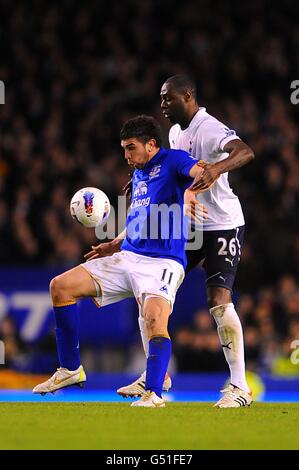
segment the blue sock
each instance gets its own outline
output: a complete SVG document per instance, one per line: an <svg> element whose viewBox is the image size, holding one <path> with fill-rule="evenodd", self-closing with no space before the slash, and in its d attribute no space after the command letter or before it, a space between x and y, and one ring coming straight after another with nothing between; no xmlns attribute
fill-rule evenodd
<svg viewBox="0 0 299 470"><path fill-rule="evenodd" d="M53 306L56 325L56 329L55 330L58 355L60 366L72 370L76 370L80 365L79 340L79 318L77 304L75 303L63 306Z"/></svg>
<svg viewBox="0 0 299 470"><path fill-rule="evenodd" d="M171 346L171 341L169 338L157 336L152 338L149 342L149 355L147 360L146 375L146 379L145 390L150 390L151 392L155 392L157 396L161 397L162 393L163 384L166 372L167 372L168 366L170 360L172 347Z"/></svg>

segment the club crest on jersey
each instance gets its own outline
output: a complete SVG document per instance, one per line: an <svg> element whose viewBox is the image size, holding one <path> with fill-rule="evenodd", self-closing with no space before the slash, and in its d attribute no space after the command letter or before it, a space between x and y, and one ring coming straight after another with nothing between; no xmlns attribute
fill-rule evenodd
<svg viewBox="0 0 299 470"><path fill-rule="evenodd" d="M232 135L236 135L236 132L234 130L227 128L229 127L224 127L224 129L226 137L228 137Z"/></svg>
<svg viewBox="0 0 299 470"><path fill-rule="evenodd" d="M85 192L83 196L84 200L85 211L87 215L88 216L92 215L93 209L93 205L94 193L88 191L86 192Z"/></svg>
<svg viewBox="0 0 299 470"><path fill-rule="evenodd" d="M168 290L166 285L165 285L159 289L161 291L166 293L167 294L168 294Z"/></svg>
<svg viewBox="0 0 299 470"><path fill-rule="evenodd" d="M133 196L136 197L142 196L146 195L148 190L147 185L145 182L142 181L138 183L134 191Z"/></svg>
<svg viewBox="0 0 299 470"><path fill-rule="evenodd" d="M149 177L152 178L159 176L159 175L161 168L161 164L154 166L149 174Z"/></svg>

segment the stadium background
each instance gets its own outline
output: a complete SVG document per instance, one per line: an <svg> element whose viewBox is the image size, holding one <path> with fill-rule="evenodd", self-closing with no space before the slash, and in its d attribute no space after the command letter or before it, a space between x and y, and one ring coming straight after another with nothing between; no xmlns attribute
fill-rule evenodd
<svg viewBox="0 0 299 470"><path fill-rule="evenodd" d="M273 8L271 2L255 0L244 4L236 2L213 2L213 9L208 1L144 1L106 2L89 0L80 6L77 2L62 0L55 7L35 1L13 3L6 0L1 32L5 45L1 55L0 78L5 84L5 103L0 110L1 147L0 162L0 339L5 343L5 365L0 365L0 389L29 388L38 380L33 374L50 374L57 365L48 287L52 275L82 262L82 256L95 241L94 232L81 227L69 217L69 199L76 190L85 186L95 186L105 190L114 206L128 178L128 170L119 145L119 129L126 119L140 112L156 116L162 126L167 144L167 124L160 111L159 98L160 86L169 75L186 72L197 80L199 104L234 129L254 150L257 159L246 167L231 173L230 182L241 200L247 223L246 238L236 284L235 299L244 330L248 368L268 381L298 390L299 367L290 362L292 340L299 339L299 236L298 213L299 192L298 129L299 106L290 102L290 83L298 77L299 55L298 4L287 0ZM82 362L97 384L112 390L120 378L96 374L123 373L137 374L145 368L138 331L137 312L133 301L97 311L90 301L83 301L81 309L82 335ZM221 383L227 372L215 327L206 307L203 272L198 268L188 276L181 290L171 322L171 331L174 342L172 373L208 374L187 382L199 388L213 379ZM176 381L184 388L189 375Z"/></svg>

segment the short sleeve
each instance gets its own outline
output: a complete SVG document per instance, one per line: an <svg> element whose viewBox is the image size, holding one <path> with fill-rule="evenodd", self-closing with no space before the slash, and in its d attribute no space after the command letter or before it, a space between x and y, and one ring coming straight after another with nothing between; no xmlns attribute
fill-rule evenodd
<svg viewBox="0 0 299 470"><path fill-rule="evenodd" d="M204 145L205 149L205 154L209 155L222 153L224 152L224 148L227 143L232 140L239 139L239 138L234 130L229 128L223 124L218 121L210 122L206 124Z"/></svg>
<svg viewBox="0 0 299 470"><path fill-rule="evenodd" d="M184 177L191 178L190 176L190 172L191 168L195 165L198 160L191 155L187 152L179 150L170 150L170 156L172 164L177 174Z"/></svg>

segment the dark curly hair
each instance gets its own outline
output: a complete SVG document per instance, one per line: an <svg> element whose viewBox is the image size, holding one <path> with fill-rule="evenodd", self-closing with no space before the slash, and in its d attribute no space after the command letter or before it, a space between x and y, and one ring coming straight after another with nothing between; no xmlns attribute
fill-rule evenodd
<svg viewBox="0 0 299 470"><path fill-rule="evenodd" d="M155 139L157 147L161 147L162 143L162 136L161 129L159 124L153 117L144 115L140 115L133 118L125 122L120 132L120 140L126 140L130 138L135 138L144 144L151 139Z"/></svg>

